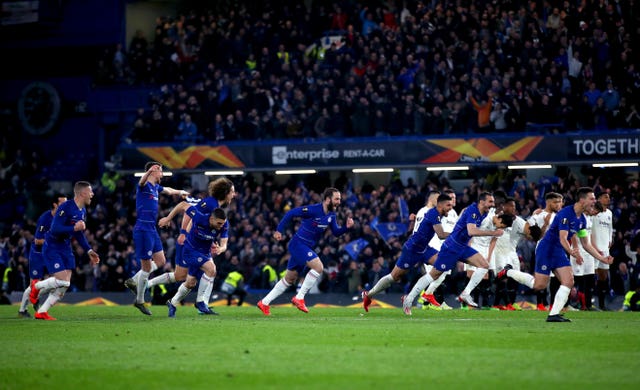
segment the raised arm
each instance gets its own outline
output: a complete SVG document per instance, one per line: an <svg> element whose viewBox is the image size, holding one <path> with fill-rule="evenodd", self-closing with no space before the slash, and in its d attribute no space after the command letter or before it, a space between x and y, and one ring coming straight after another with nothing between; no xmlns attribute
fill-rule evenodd
<svg viewBox="0 0 640 390"><path fill-rule="evenodd" d="M160 165L155 164L157 165L153 165L143 174L138 183L140 187L144 186L147 182L150 175L154 172L156 172L160 170Z"/></svg>
<svg viewBox="0 0 640 390"><path fill-rule="evenodd" d="M187 197L189 194L190 193L184 190L180 190L174 189L170 187L163 187L163 189L162 193L168 195L180 195L183 199Z"/></svg>
<svg viewBox="0 0 640 390"><path fill-rule="evenodd" d="M184 213L190 206L189 202L183 201L177 205L172 209L168 215L162 218L158 222L158 226L163 227L167 227L176 215L180 213ZM181 225L185 226L186 213ZM187 222L187 226L190 221L190 217Z"/></svg>

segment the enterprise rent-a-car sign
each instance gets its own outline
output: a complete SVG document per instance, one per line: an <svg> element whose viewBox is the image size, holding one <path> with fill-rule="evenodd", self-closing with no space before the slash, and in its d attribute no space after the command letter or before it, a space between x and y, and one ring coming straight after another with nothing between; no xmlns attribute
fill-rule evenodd
<svg viewBox="0 0 640 390"><path fill-rule="evenodd" d="M384 146L377 145L369 148L359 148L347 147L338 144L336 149L329 149L325 147L301 146L297 145L287 146L272 146L272 165L314 165L320 162L332 165L348 165L359 162L364 158L368 164L384 163L385 156L388 154Z"/></svg>
<svg viewBox="0 0 640 390"><path fill-rule="evenodd" d="M123 145L120 151L123 157L123 169L137 169L149 160L159 161L169 169L180 170L203 170L215 168L254 170L276 169L283 167L317 168L377 166L424 166L434 164L490 164L547 162L552 163L572 163L612 161L640 161L640 130L618 130L607 133L544 135L511 135L480 137L402 137L351 139L334 139L275 142L233 142L217 144L185 145L181 144L165 144Z"/></svg>

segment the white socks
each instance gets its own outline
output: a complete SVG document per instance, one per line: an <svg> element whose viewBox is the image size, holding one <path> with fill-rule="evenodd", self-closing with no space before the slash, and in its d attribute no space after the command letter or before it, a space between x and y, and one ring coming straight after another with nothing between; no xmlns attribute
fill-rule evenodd
<svg viewBox="0 0 640 390"><path fill-rule="evenodd" d="M470 280L467 285L463 291L461 295L470 295L471 293L484 277L487 273L489 269L483 268L476 268L470 279Z"/></svg>
<svg viewBox="0 0 640 390"><path fill-rule="evenodd" d="M561 285L558 290L555 296L552 308L549 313L549 316L558 315L564 307L568 299L571 290L568 286Z"/></svg>
<svg viewBox="0 0 640 390"><path fill-rule="evenodd" d="M406 306L412 306L415 299L420 293L423 290L434 281L430 273L426 273L417 281L413 287L410 292L405 298L405 302Z"/></svg>
<svg viewBox="0 0 640 390"><path fill-rule="evenodd" d="M204 302L208 305L212 290L213 286L214 277L209 277L204 273L200 279L197 294L196 302Z"/></svg>
<svg viewBox="0 0 640 390"><path fill-rule="evenodd" d="M304 299L304 297L307 293L317 282L321 275L317 272L311 268L306 275L301 287L296 295L296 299Z"/></svg>
<svg viewBox="0 0 640 390"><path fill-rule="evenodd" d="M142 272L145 272L141 269L131 278L137 283ZM158 266L154 263L156 262L151 261L151 268L149 274L154 272L154 271L158 269Z"/></svg>
<svg viewBox="0 0 640 390"><path fill-rule="evenodd" d="M42 280L36 283L35 286L39 290L39 296L48 293L57 288L65 286L69 287L71 283L63 280L59 280L52 276L44 280Z"/></svg>
<svg viewBox="0 0 640 390"><path fill-rule="evenodd" d="M154 286L162 284L172 283L176 282L175 273L173 272L168 272L151 279L147 281L147 288L151 288Z"/></svg>
<svg viewBox="0 0 640 390"><path fill-rule="evenodd" d="M190 289L186 287L184 282L182 283L181 283L176 293L172 298L170 303L174 306L178 306L183 299L191 292L191 289Z"/></svg>
<svg viewBox="0 0 640 390"><path fill-rule="evenodd" d="M136 288L137 286L136 292L137 290L136 301L138 303L144 303L144 297L146 289L146 285L150 273L142 270L140 270L137 275L138 275L138 279L136 281Z"/></svg>
<svg viewBox="0 0 640 390"><path fill-rule="evenodd" d="M22 296L21 303L19 310L21 312L23 312L27 310L26 308L29 302L29 296L31 291L31 287L29 285L24 291Z"/></svg>
<svg viewBox="0 0 640 390"><path fill-rule="evenodd" d="M425 292L428 295L433 295L436 289L442 284L446 277L448 273L449 272L446 272L441 274L438 278L429 284L428 287Z"/></svg>
<svg viewBox="0 0 640 390"><path fill-rule="evenodd" d="M38 313L42 313L46 312L60 300L61 300L69 286L71 282L61 281L59 282L64 282L67 284L64 286L55 288L49 295L48 297L38 310Z"/></svg>
<svg viewBox="0 0 640 390"><path fill-rule="evenodd" d="M215 276L212 279L211 277L211 282L206 289L205 294L205 298L204 302L208 305L210 301L213 289Z"/></svg>
<svg viewBox="0 0 640 390"><path fill-rule="evenodd" d="M262 300L263 304L268 306L273 300L279 296L291 286L289 283L288 284L284 278L279 280L273 288Z"/></svg>
<svg viewBox="0 0 640 390"><path fill-rule="evenodd" d="M524 272L511 269L506 272L507 276L513 279L519 283L524 285L532 289L534 285L534 280L535 282L534 276Z"/></svg>
<svg viewBox="0 0 640 390"><path fill-rule="evenodd" d="M388 274L383 277L379 279L379 280L367 293L369 297L371 297L382 291L383 291L390 287L394 281L391 275L392 274Z"/></svg>

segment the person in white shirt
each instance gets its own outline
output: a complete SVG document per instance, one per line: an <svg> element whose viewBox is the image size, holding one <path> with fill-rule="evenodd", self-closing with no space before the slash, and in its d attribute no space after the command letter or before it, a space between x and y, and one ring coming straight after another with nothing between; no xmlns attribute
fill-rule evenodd
<svg viewBox="0 0 640 390"><path fill-rule="evenodd" d="M511 227L510 223L505 226L497 226L498 219L496 217L502 214L503 205L508 195L503 191L499 190L494 192L495 204L495 208L491 208L479 227L484 230L495 230L499 228ZM489 262L489 270L495 276L495 264L490 249L493 245L492 243L498 237L486 236L472 237L470 246L484 256ZM474 294L475 302L478 303L480 297L482 297L482 306L490 307L489 297L491 290L490 274L488 272L483 279L474 290ZM476 269L475 267L465 263L464 267L467 272L468 279L472 279L471 278Z"/></svg>
<svg viewBox="0 0 640 390"><path fill-rule="evenodd" d="M599 194L597 198L596 209L598 212L593 218L593 223L591 235L592 246L599 252L605 256L609 256L613 240L612 212L609 208L611 200L608 193L604 192ZM596 268L597 280L596 287L600 310L606 310L605 299L607 293L609 289L609 271L610 265L596 260Z"/></svg>
<svg viewBox="0 0 640 390"><path fill-rule="evenodd" d="M569 45L567 52L568 60L568 72L570 77L574 79L578 79L582 70L583 64L580 60L580 54L577 50L574 53L572 45Z"/></svg>
<svg viewBox="0 0 640 390"><path fill-rule="evenodd" d="M493 124L496 131L502 131L506 130L508 126L506 118L506 115L508 111L508 107L503 105L503 104L498 102L490 114L490 122Z"/></svg>
<svg viewBox="0 0 640 390"><path fill-rule="evenodd" d="M495 240L495 246L492 251L492 263L495 264L495 270L496 274L503 269L507 265L511 265L512 269L520 270L520 260L516 248L520 240L525 237L524 229L526 224L525 220L516 213L516 202L514 198L508 197L503 206L503 213L508 214L513 216L513 221L511 227L506 229L504 234ZM517 291L517 282L511 279L508 279L501 282L496 280L496 295L494 301L494 307L507 310L515 310L519 309L515 302ZM502 298L505 302L504 308L499 304Z"/></svg>

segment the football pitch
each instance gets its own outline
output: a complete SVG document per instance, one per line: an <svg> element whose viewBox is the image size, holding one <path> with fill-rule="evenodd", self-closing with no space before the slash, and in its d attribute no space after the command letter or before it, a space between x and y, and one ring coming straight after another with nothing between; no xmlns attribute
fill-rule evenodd
<svg viewBox="0 0 640 390"><path fill-rule="evenodd" d="M545 323L546 314L534 311L505 312L452 310L439 312L416 309L410 318L399 309L373 307L368 314L360 308L312 307L307 315L288 305L272 306L272 316L266 317L254 306L215 307L220 316L200 316L192 306L178 307L177 318L167 318L165 306L152 306L153 317L144 316L131 306L57 306L50 312L58 321L40 321L17 318L17 305L0 306L0 389L264 389L416 389L420 388L467 389L567 389L640 389L640 314L628 312L572 312L565 315L572 323Z"/></svg>

